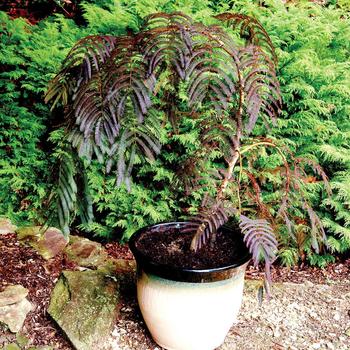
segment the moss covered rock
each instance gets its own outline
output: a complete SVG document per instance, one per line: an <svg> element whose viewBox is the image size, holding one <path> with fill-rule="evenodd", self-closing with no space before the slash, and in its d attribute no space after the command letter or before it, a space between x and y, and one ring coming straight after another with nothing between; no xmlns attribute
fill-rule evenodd
<svg viewBox="0 0 350 350"><path fill-rule="evenodd" d="M89 350L94 349L99 350L106 349L110 349L109 337L116 320L118 313L118 282L106 276L101 271L64 271L56 285L53 291L48 312L66 334L76 349L81 350Z"/></svg>
<svg viewBox="0 0 350 350"><path fill-rule="evenodd" d="M25 226L18 228L16 231L17 237L19 240L32 241L38 241L40 237L40 234L41 226Z"/></svg>
<svg viewBox="0 0 350 350"><path fill-rule="evenodd" d="M1 217L0 218L0 235L3 234L14 233L17 228L16 226L12 224L12 223L9 219Z"/></svg>
<svg viewBox="0 0 350 350"><path fill-rule="evenodd" d="M24 243L29 245L33 248L45 259L47 260L55 256L63 251L68 243L68 241L60 230L54 227L50 227L46 229L40 226L29 226L18 228L16 231L18 240L26 242Z"/></svg>
<svg viewBox="0 0 350 350"><path fill-rule="evenodd" d="M38 240L36 244L33 244L33 246L39 253L43 257L47 260L55 256L63 251L66 246L68 242L61 231L58 229L53 227L49 227L44 233L42 237Z"/></svg>
<svg viewBox="0 0 350 350"><path fill-rule="evenodd" d="M69 260L73 262L82 267L95 268L105 264L108 259L108 255L107 253L100 243L89 240L89 239L76 236L70 236L70 244L66 247L65 251Z"/></svg>

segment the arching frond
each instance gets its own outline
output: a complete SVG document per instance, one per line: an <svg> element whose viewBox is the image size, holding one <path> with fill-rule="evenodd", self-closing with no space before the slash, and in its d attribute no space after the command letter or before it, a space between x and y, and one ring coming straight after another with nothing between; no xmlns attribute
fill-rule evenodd
<svg viewBox="0 0 350 350"><path fill-rule="evenodd" d="M320 247L319 243L321 243L327 245L327 239L323 224L320 218L319 217L312 208L306 201L304 201L303 206L304 208L307 212L311 226L311 245L317 254L320 252Z"/></svg>
<svg viewBox="0 0 350 350"><path fill-rule="evenodd" d="M45 97L46 102L52 101L52 109L60 102L64 105L69 104L69 99L79 88L82 82L91 79L93 75L101 70L114 48L117 38L113 36L107 36L95 35L93 36L88 36L78 41L68 54L62 64L61 70L57 76L50 82L48 90Z"/></svg>
<svg viewBox="0 0 350 350"><path fill-rule="evenodd" d="M202 209L198 215L192 219L194 223L198 223L198 227L194 236L191 242L191 250L195 251L199 250L202 246L206 244L207 240L212 236L216 234L218 229L228 221L229 217L233 215L237 211L231 206L225 206L223 202L218 202L209 209Z"/></svg>
<svg viewBox="0 0 350 350"><path fill-rule="evenodd" d="M193 22L191 18L181 13L175 13L169 14L163 13L160 13L149 16L146 20L142 42L142 50L148 66L148 77L155 77L159 74L159 70L164 69L164 64L172 67L177 73L180 78L184 79L186 74L186 70L188 66L190 57L193 53Z"/></svg>
<svg viewBox="0 0 350 350"><path fill-rule="evenodd" d="M72 160L69 156L62 155L60 161L58 181L57 194L57 206L58 222L63 234L67 236L69 233L70 216L75 206L77 199L77 185L74 178L76 171L75 166Z"/></svg>
<svg viewBox="0 0 350 350"><path fill-rule="evenodd" d="M83 83L77 93L73 98L73 113L69 116L74 118L74 124L78 126L80 131L85 139L89 139L94 136L94 141L97 147L101 147L102 140L108 140L109 144L113 144L119 132L120 126L113 102L109 98L108 93L109 87L106 78L105 72L101 71L94 74L90 80Z"/></svg>
<svg viewBox="0 0 350 350"><path fill-rule="evenodd" d="M255 266L262 260L267 261L271 264L275 260L277 249L277 242L272 228L268 221L264 219L257 219L253 220L241 214L239 225L244 235L244 240L252 255Z"/></svg>
<svg viewBox="0 0 350 350"><path fill-rule="evenodd" d="M62 65L62 71L67 72L76 67L82 68L81 77L85 80L91 79L92 76L95 72L100 71L103 66L106 62L113 51L118 40L116 37L103 35L95 35L91 36L88 36L80 40L72 49L68 54Z"/></svg>
<svg viewBox="0 0 350 350"><path fill-rule="evenodd" d="M110 154L110 162L114 162L116 159L117 169L117 185L120 186L123 182L130 191L131 181L131 174L135 160L136 155L143 158L153 161L160 151L161 147L159 139L160 138L159 129L153 127L147 123L141 125L137 125L131 128L126 127L122 132L119 140L115 148ZM112 167L112 164L108 166Z"/></svg>
<svg viewBox="0 0 350 350"><path fill-rule="evenodd" d="M215 18L221 21L226 23L226 25L234 29L239 30L240 36L247 41L248 45L251 44L257 47L261 47L264 51L275 64L277 64L277 57L275 51L274 46L268 34L264 28L259 21L252 17L243 14L237 13L225 13L215 16Z"/></svg>
<svg viewBox="0 0 350 350"><path fill-rule="evenodd" d="M252 131L259 117L262 116L265 122L271 121L270 122L275 123L278 116L281 110L281 94L279 84L275 70L275 65L261 48L256 46L249 46L240 50L239 56L240 58L240 70L243 76L242 83L244 91L244 103L247 120L245 127L248 133Z"/></svg>
<svg viewBox="0 0 350 350"><path fill-rule="evenodd" d="M86 224L91 223L94 217L93 211L93 207L92 198L89 190L89 186L86 172L81 167L77 175L77 181L76 179L78 189L77 204L77 211L80 218L82 224Z"/></svg>
<svg viewBox="0 0 350 350"><path fill-rule="evenodd" d="M249 134L252 131L260 115L263 117L268 127L268 121L275 122L281 108L281 95L278 80L276 76L277 58L271 39L259 21L249 16L235 13L225 13L214 17L226 24L227 26L239 31L240 36L246 41L246 45L239 50L239 69L242 74L242 86L244 90L244 105L247 116L246 129Z"/></svg>
<svg viewBox="0 0 350 350"><path fill-rule="evenodd" d="M77 213L79 215L82 223L91 223L93 216L92 199L90 193L86 172L83 163L73 154L71 149L68 148L61 151L57 158L58 162L58 168L57 185L56 190L52 192L50 202L50 207L54 207L57 209L55 213L50 214L47 222L52 222L59 227L65 236L69 235L70 231L70 225Z"/></svg>

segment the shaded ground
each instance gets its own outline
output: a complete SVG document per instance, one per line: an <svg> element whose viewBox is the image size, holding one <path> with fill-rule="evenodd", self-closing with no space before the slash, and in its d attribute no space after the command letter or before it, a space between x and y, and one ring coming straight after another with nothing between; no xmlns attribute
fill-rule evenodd
<svg viewBox="0 0 350 350"><path fill-rule="evenodd" d="M242 308L239 318L239 323L231 328L230 332L220 350L281 349L301 350L306 349L327 349L350 350L350 259L341 264L332 264L325 270L306 268L299 271L282 268L273 269L274 285L274 297L268 304L265 300L260 308L257 302L256 293L256 284L261 282L253 281L262 274L251 267L247 274L248 279ZM35 305L35 309L28 315L22 332L30 339L30 344L41 345L50 345L55 349L71 350L72 347L46 312L51 291L62 269L77 269L74 264L68 263L64 253L46 262L31 248L20 245L14 234L0 235L0 291L8 284L20 284L29 289L28 299ZM115 349L126 350L161 350L151 339L146 329L136 303L134 280L134 274L130 273L123 281L121 293L122 298L120 316L113 333L116 343ZM112 243L105 246L110 255L118 258L133 259L127 247ZM13 341L16 337L0 327L0 347Z"/></svg>

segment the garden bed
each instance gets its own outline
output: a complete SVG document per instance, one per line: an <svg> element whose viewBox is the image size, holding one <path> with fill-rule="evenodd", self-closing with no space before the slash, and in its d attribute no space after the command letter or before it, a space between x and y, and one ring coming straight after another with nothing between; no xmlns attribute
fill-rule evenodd
<svg viewBox="0 0 350 350"><path fill-rule="evenodd" d="M341 263L332 264L324 270L307 267L300 270L274 267L272 272L274 281L273 297L270 302L264 301L260 308L256 296L256 285L261 282L255 280L263 274L252 267L248 268L245 294L238 324L232 327L226 340L219 350L248 349L329 349L346 350L350 348L350 260L346 260ZM62 270L74 270L78 267L67 260L64 253L46 261L31 248L18 242L15 234L0 235L0 290L10 284L20 284L29 289L28 299L35 305L35 310L28 314L22 333L29 339L28 347L35 345L49 345L58 350L69 350L73 349L69 342L47 313L51 292ZM120 292L121 296L120 315L112 335L115 339L115 349L155 350L160 349L152 340L142 320L136 301L134 279L135 273L131 270L127 278L123 279L123 284ZM110 256L131 260L132 256L128 248L117 243L109 243L104 245ZM16 337L3 328L0 332L0 347L15 341Z"/></svg>

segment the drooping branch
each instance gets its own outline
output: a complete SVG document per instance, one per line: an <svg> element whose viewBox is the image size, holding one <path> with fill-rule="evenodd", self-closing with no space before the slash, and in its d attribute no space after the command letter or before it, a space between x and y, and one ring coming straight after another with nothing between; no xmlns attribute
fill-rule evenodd
<svg viewBox="0 0 350 350"><path fill-rule="evenodd" d="M227 52L231 55L233 64L237 71L237 79L235 91L239 97L237 106L230 111L230 115L236 126L236 131L235 135L231 137L231 149L224 178L218 190L216 198L217 202L222 202L225 198L225 191L233 176L234 170L240 157L241 138L244 134L248 134L254 127L260 115L266 120L275 121L281 109L281 94L279 88L279 84L276 75L276 68L277 60L272 43L268 35L259 22L245 15L225 14L215 17L233 27L240 27L240 36L247 41L247 46L239 49L238 53L232 48L231 44L225 45L228 42L226 36L216 38L221 45L226 48ZM204 229L199 228L194 236L192 244L192 248L197 249L203 245L198 243L205 241ZM208 215L216 215L213 211ZM246 119L245 125L243 125L243 119ZM206 221L211 221L208 216ZM213 232L214 237L217 232Z"/></svg>
<svg viewBox="0 0 350 350"><path fill-rule="evenodd" d="M206 224L201 234L199 230L194 241L204 243L211 234L215 235L216 229L233 213L231 207L225 202L227 189L241 155L241 139L252 130L260 116L268 121L274 121L280 110L280 93L275 71L275 56L270 39L258 21L244 15L224 14L216 18L232 26L239 27L241 36L248 44L241 48L219 25L205 26L180 13L167 14L159 13L148 17L141 33L119 37L107 36L93 36L83 39L71 50L63 64L61 71L51 83L47 96L54 106L61 102L66 108L66 125L69 139L80 155L90 160L94 157L105 162L108 171L116 170L118 184L130 184L135 157L151 159L160 151L159 132L160 126L155 109L165 109L175 129L181 115L175 95L179 93L179 84L184 84L189 115L210 111L231 126L222 132L228 142L229 147L221 145L227 164L222 181L218 187L213 210L203 210L202 222ZM206 121L208 130L218 128L209 117ZM161 81L165 78L167 83Z"/></svg>

